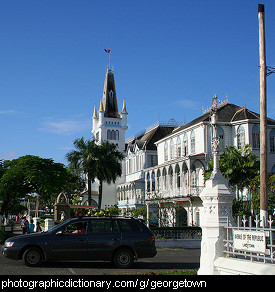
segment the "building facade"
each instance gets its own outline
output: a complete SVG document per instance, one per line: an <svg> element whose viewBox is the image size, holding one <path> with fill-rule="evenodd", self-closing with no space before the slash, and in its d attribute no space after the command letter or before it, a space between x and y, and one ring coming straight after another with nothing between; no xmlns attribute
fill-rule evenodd
<svg viewBox="0 0 275 292"><path fill-rule="evenodd" d="M167 123L158 123L154 125L127 142L125 157L123 163L125 170L125 181L117 186L117 205L123 214L128 214L131 210L146 206L145 201L145 183L144 170L158 164L157 146L154 143L171 133L175 127L175 121L171 121Z"/></svg>
<svg viewBox="0 0 275 292"><path fill-rule="evenodd" d="M156 142L158 157L158 165L145 169L145 199L149 210L151 204L159 204L159 212L158 216L160 225L164 224L172 226L191 225L200 225L200 210L203 205L199 196L204 187L204 180L203 173L207 166L212 155L211 145L212 137L211 115L209 110L205 110L202 116L195 119L186 125L176 128L171 134ZM230 103L226 100L218 103L217 117L217 129L220 140L220 152L222 152L226 146L234 146L239 149L248 143L252 146L253 152L259 156L260 147L259 124L259 114L253 112L244 107L240 107ZM268 119L267 123L268 147L268 172L275 173L275 136L275 120Z"/></svg>

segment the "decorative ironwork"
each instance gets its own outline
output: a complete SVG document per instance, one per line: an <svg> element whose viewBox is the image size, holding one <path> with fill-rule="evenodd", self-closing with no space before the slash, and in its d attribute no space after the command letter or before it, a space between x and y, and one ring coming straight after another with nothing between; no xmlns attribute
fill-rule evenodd
<svg viewBox="0 0 275 292"><path fill-rule="evenodd" d="M269 220L267 221L269 226L265 227L260 226L262 220L260 220L258 214L253 221L251 216L247 219L245 215L243 218L237 217L237 226L230 226L228 221L226 228L226 238L224 239L224 243L225 248L224 253L226 257L232 257L257 262L270 263L275 264L275 228L272 227L273 223L271 216L269 216ZM265 236L264 242L265 242L265 252L259 252L253 251L253 248L249 250L242 250L234 246L234 232L244 232L254 234L257 232L264 234Z"/></svg>

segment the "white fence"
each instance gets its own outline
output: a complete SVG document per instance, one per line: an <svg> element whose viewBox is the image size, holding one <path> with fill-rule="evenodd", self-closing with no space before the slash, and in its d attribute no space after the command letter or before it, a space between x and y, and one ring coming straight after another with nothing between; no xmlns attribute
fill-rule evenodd
<svg viewBox="0 0 275 292"><path fill-rule="evenodd" d="M237 226L230 226L229 224L225 227L226 231L226 235L224 240L225 246L224 253L226 257L236 258L256 262L268 263L275 264L275 228L272 227L273 221L270 216L267 222L269 226L263 227L261 225L261 220L259 220L259 216L256 216L254 221L250 216L247 220L245 216L242 219L238 216Z"/></svg>

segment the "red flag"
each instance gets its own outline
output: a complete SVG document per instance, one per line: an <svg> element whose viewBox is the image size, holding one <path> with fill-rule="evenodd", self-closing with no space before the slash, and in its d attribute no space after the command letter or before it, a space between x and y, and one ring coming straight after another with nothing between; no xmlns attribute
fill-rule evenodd
<svg viewBox="0 0 275 292"><path fill-rule="evenodd" d="M112 51L110 50L103 49L106 51L104 52L110 53Z"/></svg>

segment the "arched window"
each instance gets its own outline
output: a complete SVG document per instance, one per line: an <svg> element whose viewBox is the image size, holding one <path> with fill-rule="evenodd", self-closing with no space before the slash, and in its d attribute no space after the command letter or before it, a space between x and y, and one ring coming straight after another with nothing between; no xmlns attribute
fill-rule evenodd
<svg viewBox="0 0 275 292"><path fill-rule="evenodd" d="M177 146L176 152L176 156L177 158L181 157L181 140L179 136L177 139L177 144L176 148Z"/></svg>
<svg viewBox="0 0 275 292"><path fill-rule="evenodd" d="M243 126L241 124L238 128L237 133L237 148L240 149L245 146L245 131Z"/></svg>
<svg viewBox="0 0 275 292"><path fill-rule="evenodd" d="M272 129L270 133L270 152L274 153L275 151L275 129Z"/></svg>
<svg viewBox="0 0 275 292"><path fill-rule="evenodd" d="M158 169L157 174L157 189L158 191L161 190L160 180L161 181L160 179L161 173L160 174L160 169Z"/></svg>
<svg viewBox="0 0 275 292"><path fill-rule="evenodd" d="M165 168L164 167L162 175L163 185L163 190L167 190L167 173Z"/></svg>
<svg viewBox="0 0 275 292"><path fill-rule="evenodd" d="M171 139L170 142L170 160L174 159L175 157L175 151L173 139Z"/></svg>
<svg viewBox="0 0 275 292"><path fill-rule="evenodd" d="M168 161L168 144L166 140L164 147L164 161Z"/></svg>
<svg viewBox="0 0 275 292"><path fill-rule="evenodd" d="M169 185L169 189L172 190L173 190L173 170L171 166L170 166L168 171Z"/></svg>
<svg viewBox="0 0 275 292"><path fill-rule="evenodd" d="M187 156L188 154L188 137L186 133L184 134L183 143L183 156Z"/></svg>
<svg viewBox="0 0 275 292"><path fill-rule="evenodd" d="M192 131L190 136L191 142L191 153L194 154L195 152L195 134L193 130Z"/></svg>
<svg viewBox="0 0 275 292"><path fill-rule="evenodd" d="M260 129L258 124L254 124L252 130L252 148L255 149L260 149Z"/></svg>
<svg viewBox="0 0 275 292"><path fill-rule="evenodd" d="M150 174L148 171L147 176L147 192L150 192Z"/></svg>
<svg viewBox="0 0 275 292"><path fill-rule="evenodd" d="M183 189L186 189L187 191L189 184L188 173L188 169L186 163L183 163L182 170L182 179Z"/></svg>
<svg viewBox="0 0 275 292"><path fill-rule="evenodd" d="M156 173L152 172L151 181L152 179L152 191L155 191L155 174Z"/></svg>
<svg viewBox="0 0 275 292"><path fill-rule="evenodd" d="M179 189L180 187L180 169L178 164L177 164L175 169L176 183L176 188Z"/></svg>

